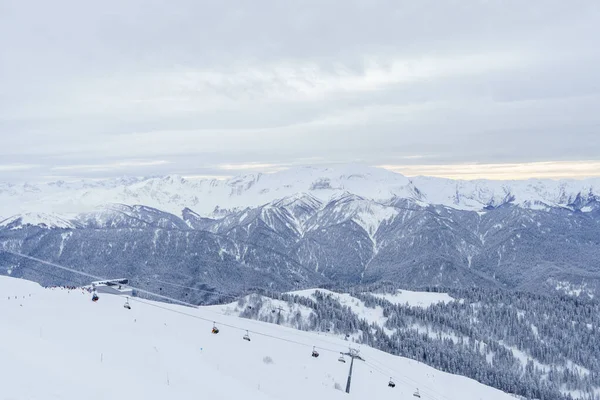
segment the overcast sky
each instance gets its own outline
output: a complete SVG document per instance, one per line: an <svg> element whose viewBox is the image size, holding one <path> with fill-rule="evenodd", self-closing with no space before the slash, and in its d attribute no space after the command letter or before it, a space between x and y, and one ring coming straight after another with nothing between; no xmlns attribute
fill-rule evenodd
<svg viewBox="0 0 600 400"><path fill-rule="evenodd" d="M354 162L383 166L410 175L420 174L469 178L581 177L600 176L600 1L508 0L334 0L271 1L137 0L36 0L0 0L0 181L45 180L139 175L230 176L246 171L271 171L296 165Z"/></svg>

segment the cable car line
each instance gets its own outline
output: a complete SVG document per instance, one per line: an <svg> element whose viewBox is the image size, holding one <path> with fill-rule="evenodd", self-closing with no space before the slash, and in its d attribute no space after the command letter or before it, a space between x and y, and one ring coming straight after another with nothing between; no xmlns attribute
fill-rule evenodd
<svg viewBox="0 0 600 400"><path fill-rule="evenodd" d="M230 324L225 323L221 323L212 319L206 318L196 315L166 307L143 300L136 298L131 298L130 300L148 305L157 308L204 321L212 323L216 323L217 325L227 327L256 335L270 338L307 347L315 347L322 350L339 354L340 352L339 350L335 350L319 346L315 346L305 343L257 331L253 330L246 329L241 327Z"/></svg>
<svg viewBox="0 0 600 400"><path fill-rule="evenodd" d="M29 269L37 272L54 278L60 280L68 282L75 284L75 286L80 287L85 285L85 283L80 282L51 273L45 270L36 268L29 265L19 265L18 268L21 269ZM2 250L0 249L0 251L4 251ZM26 278L22 278L20 279L24 279Z"/></svg>
<svg viewBox="0 0 600 400"><path fill-rule="evenodd" d="M410 386L419 384L420 383L407 376L400 374L394 369L385 365L376 359L371 360L371 362L379 364L382 368L395 374L405 378L405 383ZM430 387L426 385L422 385L426 390L432 393L426 396L433 398L439 398L449 400L445 395ZM420 397L423 395L419 396Z"/></svg>
<svg viewBox="0 0 600 400"><path fill-rule="evenodd" d="M386 366L379 361L375 359L370 359L366 364L384 376L389 376L389 372L393 372L392 376L396 377L398 381L403 382L406 386L413 387L419 385L425 388L425 392L431 392L429 393L420 393L419 396L413 395L416 397L421 397L419 398L427 397L435 400L440 399L444 399L449 400L446 396L432 388L431 387L415 381L411 378L405 375L400 373L392 368ZM381 367L379 367L373 363L378 363ZM414 393L419 393L419 389ZM388 371L384 371L384 369Z"/></svg>
<svg viewBox="0 0 600 400"><path fill-rule="evenodd" d="M70 272L97 280L108 280L105 278L97 276L55 263L9 250L0 249L0 251L32 260ZM197 309L198 305L179 300L171 297L159 294L130 285L125 285L135 290L139 293L142 293L159 298L169 300L172 302L181 304L193 308ZM186 314L179 311L174 310L158 306L150 303L145 303L153 306L175 312ZM330 341L322 339L317 339L322 342L328 342L333 345L336 345ZM132 298L129 300L141 302L140 298ZM297 336L301 336L301 334L294 332L288 332ZM223 315L210 310L206 310L219 315ZM212 323L215 320L204 319ZM229 326L236 329L243 329L238 327ZM341 351L327 350L337 353ZM316 346L320 349L326 349L320 346ZM200 317L189 314L191 316L198 318ZM61 278L61 279L69 281L69 279ZM228 324L220 324L227 327ZM305 345L309 347L313 345ZM258 334L258 332L253 332Z"/></svg>
<svg viewBox="0 0 600 400"><path fill-rule="evenodd" d="M3 249L0 249L0 251L22 257L61 269L70 272L98 280L108 280L104 278L86 273L81 271L37 258L19 253ZM133 297L129 300L138 302L168 311L206 321L215 323L216 321L206 318L165 307ZM302 346L311 347L308 344L263 333L258 331L248 330L229 324L219 323L219 325L228 327L244 331L251 332L256 335L262 336L297 344ZM127 285L138 292L173 301L194 308L198 308L198 306L193 304L182 301L135 287ZM340 350L334 350L319 346L316 347L322 350L332 352L338 354ZM69 281L71 279L60 278Z"/></svg>
<svg viewBox="0 0 600 400"><path fill-rule="evenodd" d="M5 249L0 249L0 251L17 256L35 261L44 264L56 267L57 268L71 272L97 280L104 280L103 278L87 273L80 271L67 267L62 266L58 264L41 259L31 256Z"/></svg>
<svg viewBox="0 0 600 400"><path fill-rule="evenodd" d="M8 250L4 249L0 249L0 251L10 254L28 259L44 264L87 277L99 281L107 280L106 278L100 277L71 268L67 267L51 262L31 256ZM191 307L197 308L197 305L166 296L148 291L146 290L129 285L126 285L140 293L142 293L160 298Z"/></svg>
<svg viewBox="0 0 600 400"><path fill-rule="evenodd" d="M217 291L213 291L186 286L156 279L153 280L156 282L161 283L177 287L206 293L213 294L221 295L221 296L233 299L238 299L242 296L236 296Z"/></svg>
<svg viewBox="0 0 600 400"><path fill-rule="evenodd" d="M390 376L384 371L375 365L369 362L365 362L365 364L374 370L378 373L385 377ZM406 379L411 379L404 375L399 375L401 376L396 376L396 379L403 384L408 387L412 387L415 385L411 382L407 382ZM425 397L429 398L433 400L439 400L439 398L433 395L429 394L424 395L419 393L419 389L417 388L413 395L415 397L421 398ZM447 399L444 395L443 398ZM392 380L390 377L390 383Z"/></svg>
<svg viewBox="0 0 600 400"><path fill-rule="evenodd" d="M432 394L428 394L420 395L418 387L413 394L413 396L420 398L424 396L431 399L436 400L440 399L440 398L449 400L448 398L426 385L421 385L430 391L435 393L442 397L438 397ZM398 375L395 375L398 381L409 387L413 387L419 383L413 380L407 376L402 374L398 374L397 371L393 371ZM374 364L370 362L365 363L375 370L383 376L390 376L384 371L378 367ZM379 361L371 360L380 364L382 364Z"/></svg>
<svg viewBox="0 0 600 400"><path fill-rule="evenodd" d="M230 324L222 323L218 323L218 325L244 331L248 334L250 332L254 334L306 347L310 347L311 345L303 342L287 339L281 337L260 332L246 329ZM201 317L197 315L192 314L151 303L146 301L135 298L133 301L137 301L144 304L161 309L208 322L213 322L213 327L216 322L208 318ZM415 383L418 384L408 377L402 374L399 374L391 368L383 366L381 363L373 359L374 362L376 362L386 368L396 372L397 379L409 387L413 387ZM341 353L340 351L324 347L316 346L312 346L312 357L317 358L319 357L319 353L316 349L333 353ZM370 362L364 362L369 366L376 371L384 376L390 376L380 368ZM425 395L434 400L438 400L438 396L429 395ZM434 390L429 388L432 392L436 392ZM441 397L447 399L445 396L441 395Z"/></svg>
<svg viewBox="0 0 600 400"><path fill-rule="evenodd" d="M341 353L340 351L324 347L311 345L301 342L277 336L243 328L231 324L219 323L219 325L243 331L248 335L251 331L254 335L260 336L295 344L306 347L312 346L313 350L313 357L318 357L317 348L321 350L337 354ZM6 253L21 257L83 276L101 281L108 279L91 274L31 256L5 249L0 249L0 252ZM133 297L128 300L139 302L150 306L212 323L214 328L217 321L192 314L151 303L136 297ZM197 309L199 308L197 305L135 287L130 285L125 285L138 292L157 297ZM417 382L408 377L398 373L393 369L374 359L372 361L378 363L382 368L396 373L397 379L410 386ZM383 376L389 376L379 367L370 362L364 362ZM27 266L21 266L68 281L74 282L72 280L54 275L50 273ZM449 399L433 389L424 386L430 391L437 394L443 399ZM94 290L93 301L98 301L98 296ZM425 396L437 400L437 396L429 395ZM413 396L420 397L418 389ZM405 378L413 382L409 382L401 378ZM126 304L130 304L127 300Z"/></svg>

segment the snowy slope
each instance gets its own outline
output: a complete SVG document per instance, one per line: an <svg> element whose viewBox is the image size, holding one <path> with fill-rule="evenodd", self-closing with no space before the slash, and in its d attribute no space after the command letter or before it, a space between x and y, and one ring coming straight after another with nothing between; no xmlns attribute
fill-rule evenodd
<svg viewBox="0 0 600 400"><path fill-rule="evenodd" d="M1 399L96 399L119 398L154 400L163 399L303 399L368 398L387 399L412 398L412 393L418 386L424 398L444 400L512 399L509 395L466 378L440 372L422 364L364 347L360 351L367 363L356 362L350 397L337 389L344 386L348 365L337 362L338 352L347 349L347 341L293 330L274 325L222 315L212 309L195 309L159 303L132 301L132 310L123 309L123 298L103 294L98 303L91 302L89 294L80 290L44 289L30 282L0 276L0 355ZM221 323L221 333L213 336L210 332L212 319ZM251 343L241 339L243 332L234 328L250 329ZM321 356L317 359L310 357L312 345L320 347ZM387 387L389 375L394 376L397 385L394 390Z"/></svg>

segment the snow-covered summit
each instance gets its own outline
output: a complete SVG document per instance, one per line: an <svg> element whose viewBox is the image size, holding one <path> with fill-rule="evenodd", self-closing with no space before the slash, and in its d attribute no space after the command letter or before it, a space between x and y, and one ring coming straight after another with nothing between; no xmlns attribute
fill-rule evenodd
<svg viewBox="0 0 600 400"><path fill-rule="evenodd" d="M296 194L279 199L274 200L273 204L278 207L289 208L299 208L312 209L314 210L320 208L322 205L324 203L314 196L310 194L306 193L298 193Z"/></svg>
<svg viewBox="0 0 600 400"><path fill-rule="evenodd" d="M75 224L71 221L60 216L52 214L38 213L33 212L31 213L18 214L0 221L0 229L7 229L14 230L21 229L28 226L35 226L46 229L70 229L75 228Z"/></svg>
<svg viewBox="0 0 600 400"><path fill-rule="evenodd" d="M420 204L439 204L454 208L477 211L510 203L526 208L541 209L548 207L566 207L584 212L598 209L600 201L600 179L574 180L560 180L491 181L485 180L465 181L425 177L408 178L400 174L379 168L351 164L328 167L296 167L270 174L249 174L224 180L208 179L195 180L173 175L162 177L140 178L123 178L100 181L57 182L42 184L0 184L0 216L7 217L16 214L31 212L41 212L62 214L88 212L107 203L142 204L178 215L187 207L202 216L217 216L214 210L241 210L285 199L291 207L313 207L350 195L385 203L392 199L409 199Z"/></svg>
<svg viewBox="0 0 600 400"><path fill-rule="evenodd" d="M600 199L600 178L594 178L579 180L543 180L537 179L504 181L486 180L455 180L427 177L416 177L411 180L424 195L424 200L431 204L441 204L455 208L475 210L480 210L487 207L496 207L507 203L511 203L525 208L538 209L546 206L553 207L569 207L586 211L584 207L596 202Z"/></svg>
<svg viewBox="0 0 600 400"><path fill-rule="evenodd" d="M373 238L377 230L383 221L387 221L396 216L398 212L395 208L378 203L347 192L339 196L335 196L326 206L311 222L309 229L317 229L321 226L326 226L340 224L346 221L351 220L359 225Z"/></svg>

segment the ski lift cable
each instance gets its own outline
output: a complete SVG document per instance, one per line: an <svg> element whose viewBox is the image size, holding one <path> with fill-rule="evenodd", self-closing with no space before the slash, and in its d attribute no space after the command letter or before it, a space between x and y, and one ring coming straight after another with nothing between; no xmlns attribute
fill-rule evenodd
<svg viewBox="0 0 600 400"><path fill-rule="evenodd" d="M87 273L68 267L31 256L5 249L0 249L0 251L10 254L28 259L47 265L90 278L97 280L108 280L105 278ZM167 300L197 309L197 305L159 294L129 285L125 285L141 293ZM213 319L202 318L196 315L186 313L140 300L139 298L132 298L129 299L147 304L152 306L203 320L211 322L219 322ZM282 338L272 335L266 334L256 331L248 331L258 335L268 337L302 345L309 347L313 345ZM316 347L320 349L338 354L341 350L335 350L320 346ZM222 323L218 324L240 330L246 331L246 329L231 325Z"/></svg>
<svg viewBox="0 0 600 400"><path fill-rule="evenodd" d="M50 272L40 269L27 265L22 265L18 267L20 268L33 270L44 275L45 275L61 280L65 282L70 283L75 287L82 290L85 285L86 287L87 279L85 283L78 281L74 280L73 278L69 278L50 273ZM1 248L0 251L2 251Z"/></svg>
<svg viewBox="0 0 600 400"><path fill-rule="evenodd" d="M337 346L337 343L332 342L327 336L323 336L315 340L322 343L326 343L329 345ZM290 330L288 334L304 338L305 336L295 330ZM224 315L216 311L209 309L204 310L205 311L218 316L217 318ZM212 319L206 318L203 320L216 322L214 318ZM233 327L240 330L246 330L245 328ZM135 301L139 301L138 299L132 298L131 300ZM320 349L325 349L324 347L316 346ZM220 323L220 325L224 326L228 326L228 325ZM167 309L170 311L176 311L178 310ZM197 305L193 308L199 308ZM193 316L199 318L201 317L195 316ZM150 304L153 305L155 304Z"/></svg>
<svg viewBox="0 0 600 400"><path fill-rule="evenodd" d="M409 387L415 386L415 382L411 379L404 375L396 376L391 377ZM391 376L378 367L376 365L366 361L365 364L386 378ZM433 400L439 400L439 398L425 391L421 395L421 397L429 398ZM431 388L425 385L419 385L421 386L430 389L430 391L434 391ZM449 400L446 396L442 396L443 399Z"/></svg>
<svg viewBox="0 0 600 400"><path fill-rule="evenodd" d="M136 292L142 293L159 298L169 300L175 303L179 303L179 304L194 308L198 308L198 306L194 304L183 301L167 296L162 295L149 291L136 287L129 285L124 285L131 288L132 289L136 290Z"/></svg>
<svg viewBox="0 0 600 400"><path fill-rule="evenodd" d="M413 387L414 385L413 383L403 378L407 378L406 376L402 375L392 375L390 378L390 375L385 371L376 365L368 361L365 361L365 365L366 365L377 372L378 373L387 378L389 377L390 381L393 382L397 381L407 386L408 387ZM431 395L427 395L427 397L431 398L433 400L438 400L437 397Z"/></svg>
<svg viewBox="0 0 600 400"><path fill-rule="evenodd" d="M391 376L374 364L370 363L372 362L365 361L365 365L369 366L371 368L380 374L385 377L389 377ZM406 383L401 377L392 376L392 378L396 378L399 382Z"/></svg>
<svg viewBox="0 0 600 400"><path fill-rule="evenodd" d="M96 280L108 280L102 277L83 272L78 270L31 256L16 252L4 249L0 249L0 251L35 261L51 266ZM198 305L179 300L171 297L159 294L146 290L130 285L124 285L139 292L137 293L142 293L159 298L172 301L172 302L177 303L194 308L198 308ZM318 346L318 348L337 353L341 351L328 350L324 347ZM319 341L333 343L319 338ZM299 336L299 333L291 332L291 333ZM178 312L178 311L166 308L168 310ZM233 327L237 329L243 329L238 327ZM135 301L140 301L136 297ZM222 324L220 325L227 326L226 324ZM60 279L69 280L65 278ZM134 300L132 297L131 300Z"/></svg>
<svg viewBox="0 0 600 400"><path fill-rule="evenodd" d="M161 283L181 288L212 294L217 294L222 296L225 297L233 299L239 299L240 297L241 296L236 296L217 291L213 291L196 288L173 283L171 282L163 281L158 279L154 279L155 282Z"/></svg>
<svg viewBox="0 0 600 400"><path fill-rule="evenodd" d="M0 249L0 251L25 258L80 275L97 280L106 280L105 278L86 273L81 271L31 256L26 255L8 250ZM158 308L206 321L213 322L218 322L218 321L179 311L141 300L141 299L132 297L130 300L142 303ZM271 335L256 331L244 329L230 324L220 323L218 325L226 326L235 329L251 332L256 335L262 336L310 347L308 344ZM178 303L195 308L199 308L196 305L175 299L167 296L161 295L142 289L128 285L127 286L139 292L160 298L166 299ZM338 354L340 351L317 346L320 349ZM68 281L70 279L64 279Z"/></svg>
<svg viewBox="0 0 600 400"><path fill-rule="evenodd" d="M340 351L324 347L311 345L303 342L287 339L281 337L239 327L231 324L221 323L213 320L166 307L133 297L128 297L129 300L145 304L150 306L208 322L218 323L219 325L243 331L249 333L306 347L311 347L321 350L338 354ZM4 251L8 253L20 256L65 270L88 277L92 277L98 280L106 280L106 279L61 266L57 264L38 259L34 257L22 255L18 253L7 251L0 249L0 251ZM43 274L47 275L80 285L81 283L68 278L58 276L48 272L29 266L22 266L20 267L31 269ZM383 376L390 376L379 367L369 361L364 363ZM409 386L413 386L416 382L407 377L400 375L397 380ZM437 397L427 393L428 390L424 390L423 396L428 397L434 400L437 400ZM169 298L166 296L158 295L147 290L142 292L159 297ZM382 367L397 372L392 369L373 359L372 361L379 363ZM426 386L420 385L434 392L434 390ZM194 304L192 307L197 308ZM447 399L446 397L442 395L443 398Z"/></svg>
<svg viewBox="0 0 600 400"><path fill-rule="evenodd" d="M409 386L414 386L418 385L426 390L423 390L425 396L433 399L437 399L439 398L449 400L445 395L441 393L427 385L420 383L405 375L400 374L392 368L386 366L379 361L374 359L370 359L369 365L370 364L374 367L373 363L379 364L383 369L388 370L382 372L380 368L380 373L386 376L389 376L388 372L393 372L392 376L399 376L398 380L401 381Z"/></svg>
<svg viewBox="0 0 600 400"><path fill-rule="evenodd" d="M71 268L67 267L35 257L12 251L4 249L0 249L1 252L3 252L35 261L44 264L77 274L91 278L95 280L108 280L102 277L87 273ZM142 293L167 300L184 305L195 308L197 308L197 305L183 301L167 296L155 293L139 288L129 285L125 285L141 293Z"/></svg>
<svg viewBox="0 0 600 400"><path fill-rule="evenodd" d="M376 364L377 364L383 369L394 374L399 374L397 373L399 372L392 368L385 365L381 362L375 359L371 359L370 362ZM405 376L405 378L409 380L412 384L420 384L409 377ZM444 395L438 392L433 389L431 389L431 391L442 397L447 399ZM428 386L423 386L426 387Z"/></svg>
<svg viewBox="0 0 600 400"><path fill-rule="evenodd" d="M102 278L53 263L33 257L10 251L0 249L2 251L19 256L20 256L68 271L88 277L92 277L97 280L106 280ZM191 314L165 307L142 300L138 298L131 297L130 300L134 301L165 310L202 320L215 323L217 321ZM256 331L242 328L230 324L218 323L220 325L240 330L257 335L276 339L305 346L310 347L308 344L286 339ZM48 275L73 283L82 284L77 282L72 279L60 277L45 271L39 270L29 266L24 267L29 268ZM152 292L140 290L143 293L151 295L157 295L158 297L169 298L166 296L158 295ZM327 351L339 353L339 351L324 348L319 346L318 348ZM189 304L195 308L197 308L197 306Z"/></svg>
<svg viewBox="0 0 600 400"><path fill-rule="evenodd" d="M378 367L373 364L372 364L369 362L365 361L365 365L366 365L373 369L377 372L384 376L389 376L382 370Z"/></svg>
<svg viewBox="0 0 600 400"><path fill-rule="evenodd" d="M391 376L397 377L398 381L402 382L409 386L418 386L424 388L422 395L429 398L434 399L442 399L449 400L445 395L432 388L429 386L416 381L409 377L400 373L394 369L386 366L379 361L374 359L370 359L366 364L368 364L379 372L385 376L390 376L389 372L392 372ZM380 365L380 367L376 367L375 363Z"/></svg>
<svg viewBox="0 0 600 400"><path fill-rule="evenodd" d="M105 278L67 267L35 257L4 249L0 249L0 251L61 269L76 274L97 280L108 280ZM257 331L245 329L234 325L223 323L218 324L224 326L243 331L251 332L256 335L308 347L312 345L303 342L287 339ZM139 302L147 305L201 320L215 323L217 321L165 307L132 297L130 300ZM194 308L198 308L198 306L191 303L186 302L129 285L125 285L141 293L168 300ZM80 283L67 278L57 276L46 271L44 271L28 266L22 266L54 277L75 283L80 284ZM311 346L314 348L338 354L341 351L319 346ZM384 376L389 376L385 372L371 363L366 363ZM447 399L445 396L426 386L423 386L432 392L437 393L443 398ZM374 360L384 368L397 373L394 369L387 367L381 363ZM407 382L403 379L397 379L403 381L409 385L417 382L407 377L405 377L413 383ZM428 395L424 393L428 397L430 397L435 400L435 396Z"/></svg>
<svg viewBox="0 0 600 400"><path fill-rule="evenodd" d="M234 325L220 322L209 318L206 318L196 315L177 310L142 300L138 298L131 298L130 300L145 304L150 306L193 318L216 324L245 332L251 333L254 335L261 336L307 347L315 347L322 350L338 354L341 351L319 346L316 346L302 342L284 338L278 336L244 328Z"/></svg>
<svg viewBox="0 0 600 400"><path fill-rule="evenodd" d="M54 274L42 269L39 269L29 265L21 265L20 264L19 269L29 269L37 272L41 274L49 276L59 280L65 281L74 284L78 287L79 287L86 284L84 283L67 278Z"/></svg>
<svg viewBox="0 0 600 400"><path fill-rule="evenodd" d="M103 278L87 273L70 268L62 266L58 264L41 259L31 256L5 249L0 249L0 251L17 256L35 261L44 264L52 266L57 268L71 272L97 280L103 280Z"/></svg>
<svg viewBox="0 0 600 400"><path fill-rule="evenodd" d="M0 251L10 254L28 259L64 270L70 272L84 276L96 280L107 280L107 279L91 274L71 268L63 266L59 264L51 262L31 256L9 250L4 249L0 249ZM160 298L184 305L196 308L197 305L183 301L167 296L155 293L130 285L125 285L127 286L141 293L142 293Z"/></svg>

